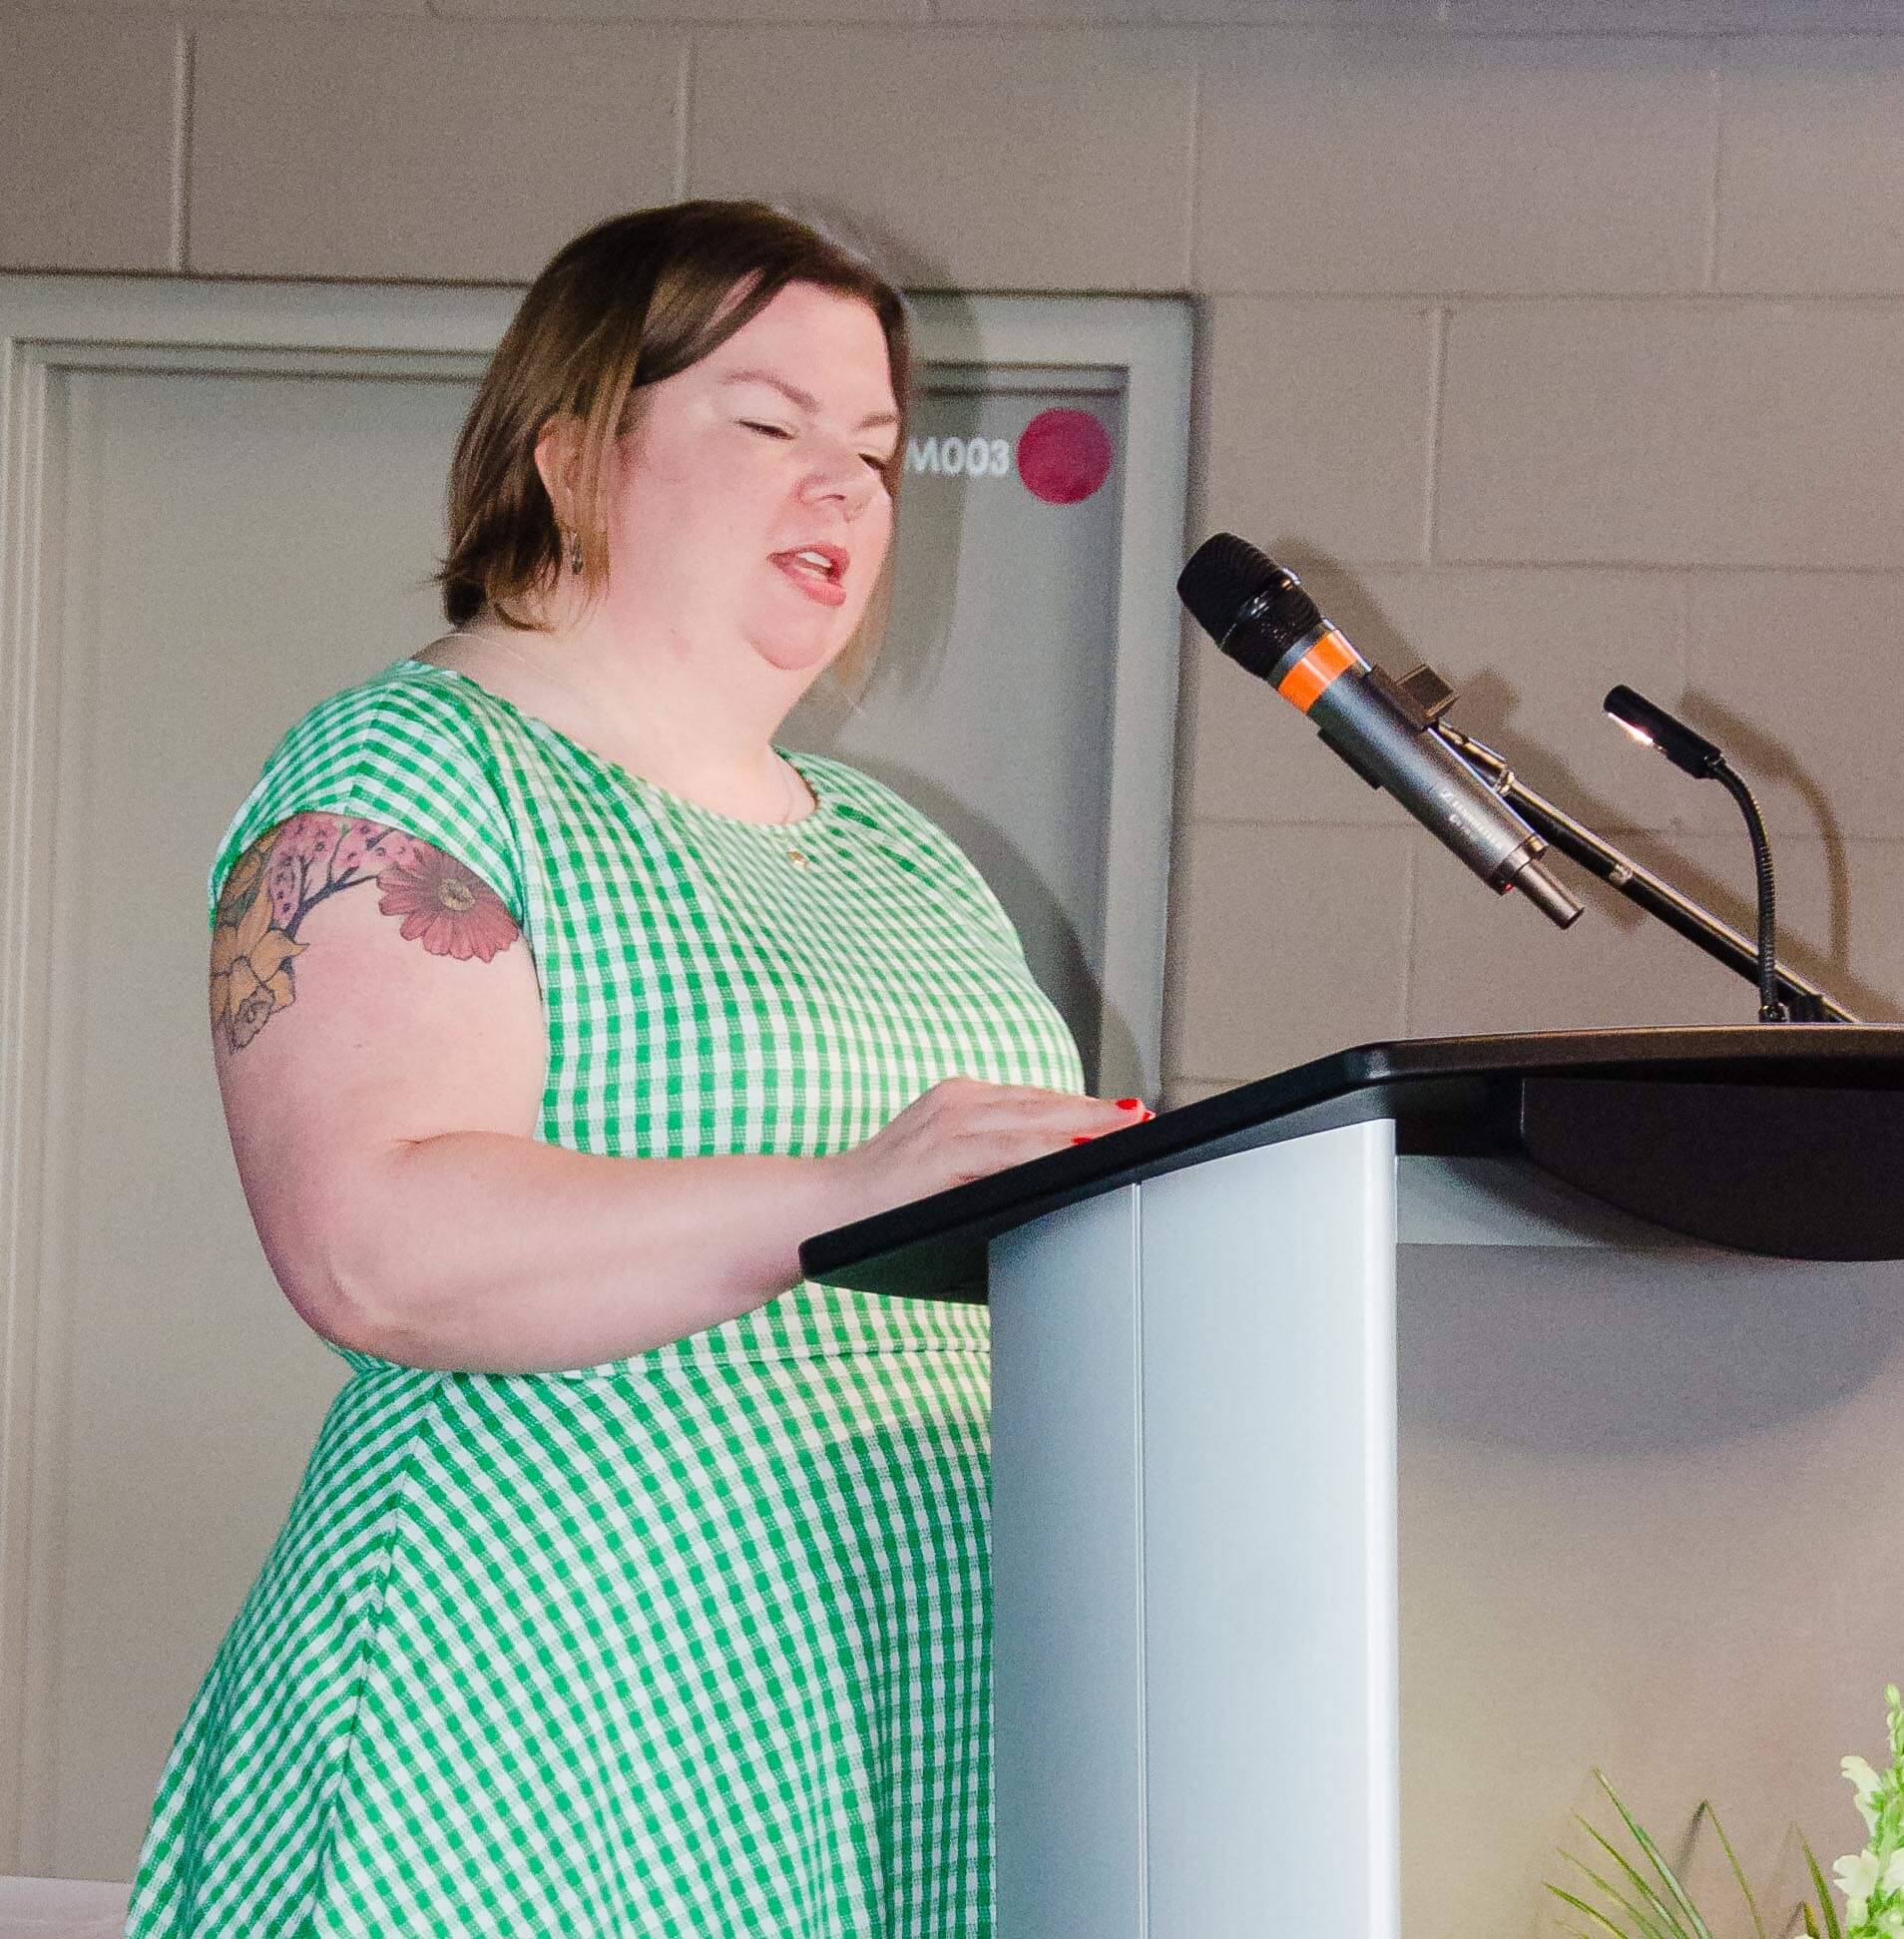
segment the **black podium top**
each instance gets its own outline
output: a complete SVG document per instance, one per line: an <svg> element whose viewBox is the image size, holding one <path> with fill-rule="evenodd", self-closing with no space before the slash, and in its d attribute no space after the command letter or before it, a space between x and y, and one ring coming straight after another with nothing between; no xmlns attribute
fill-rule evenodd
<svg viewBox="0 0 1904 1939"><path fill-rule="evenodd" d="M1755 1253L1822 1259L1904 1258L1904 1027L1810 1024L1419 1040L1361 1046L1228 1091L1129 1128L804 1240L801 1267L810 1279L881 1293L983 1300L988 1241L1014 1226L1100 1193L1222 1156L1352 1123L1392 1118L1400 1154L1517 1156L1569 1186L1673 1232Z"/></svg>

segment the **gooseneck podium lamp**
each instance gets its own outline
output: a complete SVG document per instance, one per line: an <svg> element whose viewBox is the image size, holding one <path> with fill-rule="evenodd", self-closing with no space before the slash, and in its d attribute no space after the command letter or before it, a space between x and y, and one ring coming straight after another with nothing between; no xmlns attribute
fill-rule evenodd
<svg viewBox="0 0 1904 1939"><path fill-rule="evenodd" d="M1791 1012L1780 996L1776 954L1773 869L1764 821L1748 784L1730 767L1721 748L1627 685L1615 685L1604 699L1604 711L1636 740L1659 750L1677 768L1696 779L1716 779L1732 794L1745 819L1753 855L1757 895L1757 964L1760 1023L1791 1021Z"/></svg>

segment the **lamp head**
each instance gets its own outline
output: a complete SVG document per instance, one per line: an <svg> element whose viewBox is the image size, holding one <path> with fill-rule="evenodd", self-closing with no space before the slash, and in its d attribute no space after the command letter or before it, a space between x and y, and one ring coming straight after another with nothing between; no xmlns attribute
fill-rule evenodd
<svg viewBox="0 0 1904 1939"><path fill-rule="evenodd" d="M1635 739L1658 749L1672 763L1695 778L1709 778L1725 765L1722 751L1711 742L1626 685L1617 685L1608 693L1603 704L1606 713Z"/></svg>

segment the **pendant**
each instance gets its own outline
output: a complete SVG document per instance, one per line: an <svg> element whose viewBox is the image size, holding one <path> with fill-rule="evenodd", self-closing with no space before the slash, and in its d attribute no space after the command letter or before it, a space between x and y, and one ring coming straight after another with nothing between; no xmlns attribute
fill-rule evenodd
<svg viewBox="0 0 1904 1939"><path fill-rule="evenodd" d="M798 848L789 846L785 851L789 862L804 870L808 865L808 859Z"/></svg>

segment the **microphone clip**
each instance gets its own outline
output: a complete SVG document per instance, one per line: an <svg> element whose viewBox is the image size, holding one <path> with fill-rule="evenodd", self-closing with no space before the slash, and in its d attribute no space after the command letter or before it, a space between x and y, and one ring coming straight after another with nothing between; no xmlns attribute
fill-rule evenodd
<svg viewBox="0 0 1904 1939"><path fill-rule="evenodd" d="M1431 730L1456 700L1456 692L1426 663L1418 663L1396 680L1377 667L1371 667L1368 678L1419 733Z"/></svg>
<svg viewBox="0 0 1904 1939"><path fill-rule="evenodd" d="M1383 697L1406 726L1416 734L1428 734L1455 701L1455 691L1424 663L1419 663L1397 680L1378 666L1370 666L1360 677L1370 688ZM1359 757L1355 748L1331 734L1326 726L1316 729L1323 742L1370 786L1380 792L1384 779Z"/></svg>
<svg viewBox="0 0 1904 1939"><path fill-rule="evenodd" d="M1429 732L1454 703L1454 691L1432 666L1417 663L1399 681L1378 667L1369 667L1355 676L1384 699L1411 732ZM1334 756L1357 772L1379 794L1385 781L1347 740L1339 740L1325 727L1316 727L1316 735Z"/></svg>

